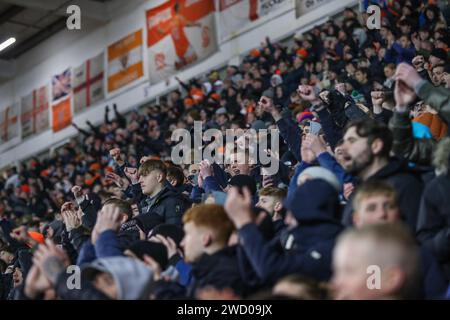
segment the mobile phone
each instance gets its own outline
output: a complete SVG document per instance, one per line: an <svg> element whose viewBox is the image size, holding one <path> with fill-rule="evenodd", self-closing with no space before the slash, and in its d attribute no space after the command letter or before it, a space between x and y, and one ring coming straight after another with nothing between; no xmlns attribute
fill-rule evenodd
<svg viewBox="0 0 450 320"><path fill-rule="evenodd" d="M310 121L310 133L315 135L319 135L319 133L322 128L321 124L318 122L314 121Z"/></svg>

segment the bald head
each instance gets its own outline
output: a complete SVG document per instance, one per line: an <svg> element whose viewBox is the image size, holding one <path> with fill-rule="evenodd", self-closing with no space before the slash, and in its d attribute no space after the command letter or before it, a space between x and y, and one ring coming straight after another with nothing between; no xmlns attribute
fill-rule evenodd
<svg viewBox="0 0 450 320"><path fill-rule="evenodd" d="M420 281L418 267L418 250L414 240L407 228L401 224L393 223L380 223L363 227L345 232L339 239L333 254L333 265L334 273L332 281L336 299L401 299L414 298Z"/></svg>

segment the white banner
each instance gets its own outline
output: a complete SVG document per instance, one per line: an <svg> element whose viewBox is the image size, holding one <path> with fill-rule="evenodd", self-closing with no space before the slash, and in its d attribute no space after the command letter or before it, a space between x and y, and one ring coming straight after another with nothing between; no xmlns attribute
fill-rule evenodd
<svg viewBox="0 0 450 320"><path fill-rule="evenodd" d="M296 0L296 16L297 18L319 7L334 1L335 0Z"/></svg>
<svg viewBox="0 0 450 320"><path fill-rule="evenodd" d="M284 12L292 7L292 0L219 0L219 5L220 37L222 41L230 37L234 37L243 31L248 26L252 25L257 26L259 20L264 17L275 16Z"/></svg>

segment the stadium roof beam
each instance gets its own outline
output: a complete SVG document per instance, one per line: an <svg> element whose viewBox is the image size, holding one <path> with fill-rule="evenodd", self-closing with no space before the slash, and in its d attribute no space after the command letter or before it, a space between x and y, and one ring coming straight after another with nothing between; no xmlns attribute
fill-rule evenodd
<svg viewBox="0 0 450 320"><path fill-rule="evenodd" d="M109 18L107 3L109 0L104 1L86 0L79 0L74 3L72 2L74 1L62 0L2 0L3 3L8 3L13 5L31 9L38 9L48 11L53 11L54 14L62 16L67 16L66 10L68 6L72 4L77 4L79 7L80 5L82 17L86 17L97 21L104 22L108 21L110 17Z"/></svg>

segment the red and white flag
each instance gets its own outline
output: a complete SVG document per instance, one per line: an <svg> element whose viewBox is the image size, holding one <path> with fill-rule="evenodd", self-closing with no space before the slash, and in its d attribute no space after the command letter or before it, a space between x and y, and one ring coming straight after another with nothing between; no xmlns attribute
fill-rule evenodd
<svg viewBox="0 0 450 320"><path fill-rule="evenodd" d="M21 98L21 116L22 138L45 131L49 128L49 110L48 87L46 84L38 89L34 90L29 94Z"/></svg>
<svg viewBox="0 0 450 320"><path fill-rule="evenodd" d="M14 138L19 136L19 130L18 123L19 125L18 116L18 110L19 106L17 105L9 106L0 111L0 143L4 143Z"/></svg>
<svg viewBox="0 0 450 320"><path fill-rule="evenodd" d="M89 59L79 66L73 69L72 84L74 99L74 112L79 113L88 107L103 99L104 97L104 54L103 52L98 55L90 59Z"/></svg>

